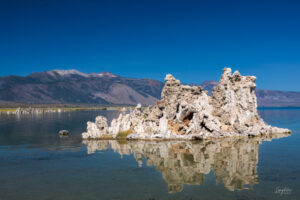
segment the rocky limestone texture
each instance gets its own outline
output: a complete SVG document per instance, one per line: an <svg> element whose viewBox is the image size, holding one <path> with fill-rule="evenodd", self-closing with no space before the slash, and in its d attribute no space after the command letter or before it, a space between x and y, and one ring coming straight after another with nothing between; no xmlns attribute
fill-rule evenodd
<svg viewBox="0 0 300 200"><path fill-rule="evenodd" d="M147 166L155 166L157 170L161 172L163 179L167 182L169 194L182 191L184 184L197 185L203 185L205 181L205 176L213 171L216 178L216 184L223 183L224 187L230 191L247 189L258 183L258 176L257 169L259 146L262 141L274 139L263 135L262 137L246 138L228 138L197 141L130 141L108 140L84 140L83 143L87 145L87 149L89 154L108 149L111 149L123 156L133 154L139 166L142 167L144 162ZM277 134L276 137L288 136L285 134Z"/></svg>
<svg viewBox="0 0 300 200"><path fill-rule="evenodd" d="M290 133L291 130L268 126L258 114L257 109L257 101L254 91L256 86L255 83L256 77L252 76L242 76L237 70L232 74L230 68L225 68L219 83L214 89L211 97L199 86L182 85L179 80L176 80L172 75L168 74L165 79L165 85L162 91L161 98L154 106L143 109L140 104L129 114L121 113L117 119L112 120L111 125L108 126L106 118L100 116L96 118L95 123L88 122L87 132L82 134L83 139L88 139L105 138L109 137L116 138L120 132L131 133L126 137L129 139L192 139L215 138L231 136L251 136L281 133Z"/></svg>

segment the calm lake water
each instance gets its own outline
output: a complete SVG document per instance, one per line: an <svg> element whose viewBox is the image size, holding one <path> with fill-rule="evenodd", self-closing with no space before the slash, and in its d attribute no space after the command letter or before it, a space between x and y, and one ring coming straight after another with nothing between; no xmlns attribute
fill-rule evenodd
<svg viewBox="0 0 300 200"><path fill-rule="evenodd" d="M166 199L205 199L209 200L218 199L300 199L300 109L264 109L259 111L264 120L272 125L291 129L293 132L290 136L277 139L273 138L231 139L196 142L170 141L166 142L124 141L82 141L80 135L86 128L86 121L93 120L99 114L105 115L110 119L118 115L117 111L87 111L60 113L52 113L41 115L25 115L21 116L9 115L0 115L0 200L44 200L48 199L63 200L126 199L143 200ZM70 136L61 138L56 133L62 129L66 129L71 132Z"/></svg>

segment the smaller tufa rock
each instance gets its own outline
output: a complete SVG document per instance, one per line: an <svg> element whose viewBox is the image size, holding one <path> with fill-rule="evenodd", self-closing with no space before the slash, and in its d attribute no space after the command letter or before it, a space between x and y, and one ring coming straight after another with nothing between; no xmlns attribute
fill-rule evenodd
<svg viewBox="0 0 300 200"><path fill-rule="evenodd" d="M82 137L85 139L94 138L98 138L102 137L106 135L108 135L108 128L107 119L105 117L101 116L97 116L94 123L92 122L87 122L87 132L82 134Z"/></svg>
<svg viewBox="0 0 300 200"><path fill-rule="evenodd" d="M69 131L67 130L60 130L59 133L60 136L65 136L69 135Z"/></svg>

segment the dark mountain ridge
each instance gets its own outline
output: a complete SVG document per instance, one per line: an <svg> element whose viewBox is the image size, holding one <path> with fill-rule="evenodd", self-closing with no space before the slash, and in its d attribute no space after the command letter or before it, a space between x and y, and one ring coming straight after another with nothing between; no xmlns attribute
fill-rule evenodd
<svg viewBox="0 0 300 200"><path fill-rule="evenodd" d="M50 71L33 73L25 77L17 76L12 76L0 77L0 100L8 102L21 103L34 103L38 104L45 103L80 103L93 104L97 103L104 104L135 104L142 101L145 104L153 104L160 96L160 92L162 88L163 84L158 81L147 79L135 79L125 78L109 73L109 72L85 74L76 70L54 70Z"/></svg>
<svg viewBox="0 0 300 200"><path fill-rule="evenodd" d="M95 73L83 73L76 70L53 70L49 71L32 73L27 76L8 76L0 77L0 102L10 103L37 104L124 104L133 105L138 103L147 104L154 104L160 97L162 87L163 83L159 81L150 79L141 79L127 78L116 75L109 72ZM258 105L262 107L282 107L291 106L296 107L300 106L300 92L296 92L269 90L256 89L256 93L258 101ZM200 85L211 95L213 88L219 82L211 81L205 81Z"/></svg>

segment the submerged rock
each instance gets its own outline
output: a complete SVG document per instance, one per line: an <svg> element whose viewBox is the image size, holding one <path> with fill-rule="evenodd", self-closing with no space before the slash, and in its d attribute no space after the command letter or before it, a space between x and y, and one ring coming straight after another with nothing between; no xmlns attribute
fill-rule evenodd
<svg viewBox="0 0 300 200"><path fill-rule="evenodd" d="M67 130L60 130L59 133L60 136L65 136L69 135L69 131Z"/></svg>
<svg viewBox="0 0 300 200"><path fill-rule="evenodd" d="M266 124L258 114L257 109L257 100L254 92L256 87L255 83L256 77L252 76L243 76L237 71L232 74L230 68L225 68L219 83L214 89L211 97L199 86L195 86L183 85L170 74L166 75L165 81L165 85L162 91L161 98L153 107L149 107L143 110L140 104L129 114L120 114L117 119L113 119L110 126L108 126L106 117L98 116L95 123L88 122L87 132L81 135L85 139L104 138L108 136L116 138L119 132L129 132L128 139L192 139L215 138L230 136L251 136L280 133L290 133L290 130L273 127Z"/></svg>

